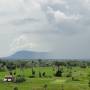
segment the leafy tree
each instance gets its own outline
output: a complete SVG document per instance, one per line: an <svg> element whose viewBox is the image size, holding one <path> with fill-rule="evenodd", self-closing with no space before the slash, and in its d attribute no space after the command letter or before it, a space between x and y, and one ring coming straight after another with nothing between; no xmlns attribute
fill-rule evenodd
<svg viewBox="0 0 90 90"><path fill-rule="evenodd" d="M16 69L16 65L15 64L11 62L12 63L7 63L7 65L6 66L9 71L11 71Z"/></svg>
<svg viewBox="0 0 90 90"><path fill-rule="evenodd" d="M62 72L63 71L60 70L56 71L55 76L57 77L61 77L62 76Z"/></svg>
<svg viewBox="0 0 90 90"><path fill-rule="evenodd" d="M42 59L40 59L38 60L39 64L39 68L40 67L42 63Z"/></svg>
<svg viewBox="0 0 90 90"><path fill-rule="evenodd" d="M57 71L59 71L61 63L57 61L54 63L55 65L58 69Z"/></svg>
<svg viewBox="0 0 90 90"><path fill-rule="evenodd" d="M42 76L40 71L39 74L40 79Z"/></svg>
<svg viewBox="0 0 90 90"><path fill-rule="evenodd" d="M46 72L43 72L42 76L43 75L44 78L46 76Z"/></svg>
<svg viewBox="0 0 90 90"><path fill-rule="evenodd" d="M61 63L56 61L55 64L56 67L57 65L57 70L55 74L56 77L61 77L63 72L63 70L64 69L60 68Z"/></svg>
<svg viewBox="0 0 90 90"><path fill-rule="evenodd" d="M32 68L32 76L36 77L35 76L35 72Z"/></svg>

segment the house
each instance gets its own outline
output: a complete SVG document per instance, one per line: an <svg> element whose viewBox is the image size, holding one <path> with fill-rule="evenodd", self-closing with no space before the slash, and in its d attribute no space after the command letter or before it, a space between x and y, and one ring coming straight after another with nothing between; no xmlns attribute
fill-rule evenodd
<svg viewBox="0 0 90 90"><path fill-rule="evenodd" d="M5 76L3 80L5 82L12 82L14 79L15 78L11 75L7 75L9 76Z"/></svg>

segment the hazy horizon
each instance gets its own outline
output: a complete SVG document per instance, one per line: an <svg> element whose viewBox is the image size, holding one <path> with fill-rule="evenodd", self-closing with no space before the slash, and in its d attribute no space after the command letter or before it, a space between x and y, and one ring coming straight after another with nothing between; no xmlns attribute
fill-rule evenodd
<svg viewBox="0 0 90 90"><path fill-rule="evenodd" d="M83 58L90 59L90 1L88 0L0 0L0 57L3 57L8 56L18 51L27 50L39 52L49 52L51 53L57 57L64 58Z"/></svg>

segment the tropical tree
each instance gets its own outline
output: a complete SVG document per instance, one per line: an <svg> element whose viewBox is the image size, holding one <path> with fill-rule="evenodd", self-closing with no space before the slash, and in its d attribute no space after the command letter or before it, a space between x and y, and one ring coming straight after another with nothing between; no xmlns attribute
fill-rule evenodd
<svg viewBox="0 0 90 90"><path fill-rule="evenodd" d="M42 59L40 59L38 60L39 64L39 68L40 67L42 63Z"/></svg>
<svg viewBox="0 0 90 90"><path fill-rule="evenodd" d="M55 76L60 77L62 76L63 70L64 69L60 68L61 63L56 61L55 64L56 67L57 65L57 70L55 74Z"/></svg>
<svg viewBox="0 0 90 90"><path fill-rule="evenodd" d="M34 61L32 61L32 76L35 77L35 73L34 66Z"/></svg>

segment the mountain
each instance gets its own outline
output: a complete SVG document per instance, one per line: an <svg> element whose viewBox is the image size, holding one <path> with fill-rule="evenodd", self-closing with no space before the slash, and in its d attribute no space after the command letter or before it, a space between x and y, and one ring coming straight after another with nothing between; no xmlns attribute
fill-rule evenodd
<svg viewBox="0 0 90 90"><path fill-rule="evenodd" d="M52 55L50 53L46 52L40 52L26 51L19 51L15 53L10 56L3 58L6 59L51 59L52 57Z"/></svg>

